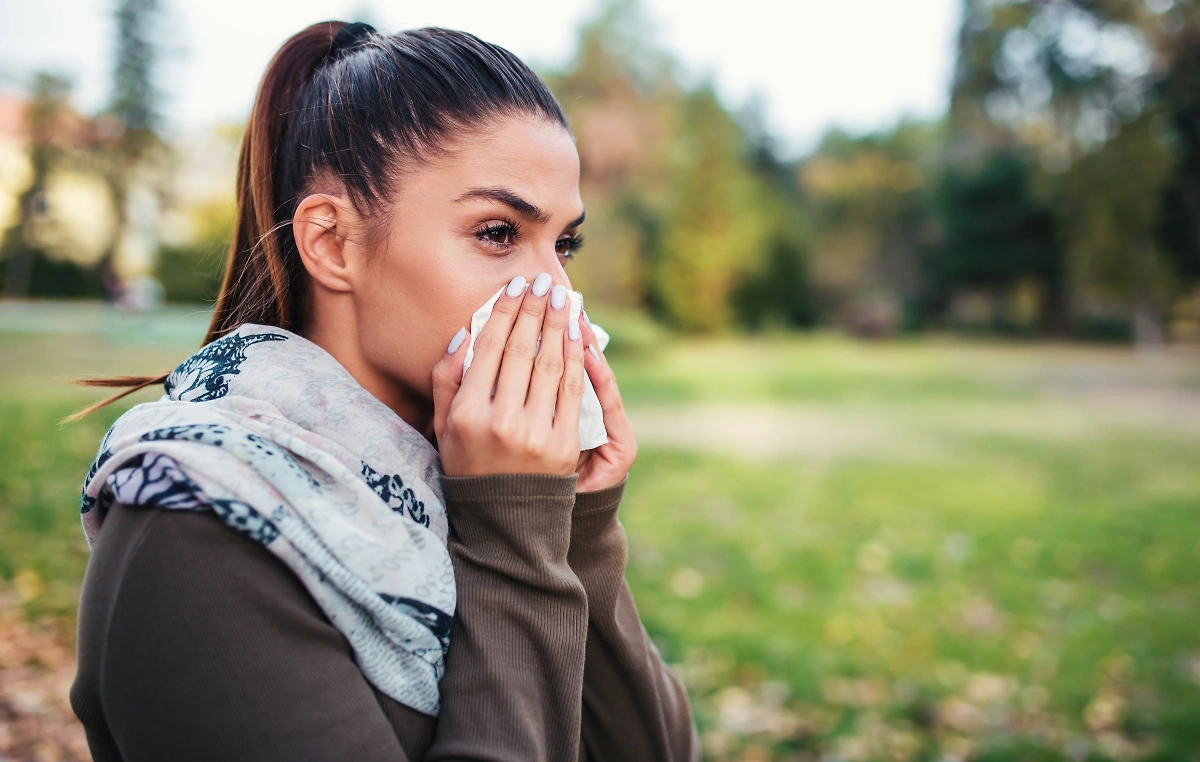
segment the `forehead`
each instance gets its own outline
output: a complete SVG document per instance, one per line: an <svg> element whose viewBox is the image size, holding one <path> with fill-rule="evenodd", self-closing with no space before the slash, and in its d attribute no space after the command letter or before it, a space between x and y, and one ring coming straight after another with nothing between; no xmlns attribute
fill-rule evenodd
<svg viewBox="0 0 1200 762"><path fill-rule="evenodd" d="M483 187L503 187L553 214L577 215L582 207L579 194L580 162L573 138L563 126L542 119L521 116L503 118L484 126L466 131L447 144L444 150L425 162L401 184L402 189L428 193L445 200L453 200L469 189Z"/></svg>

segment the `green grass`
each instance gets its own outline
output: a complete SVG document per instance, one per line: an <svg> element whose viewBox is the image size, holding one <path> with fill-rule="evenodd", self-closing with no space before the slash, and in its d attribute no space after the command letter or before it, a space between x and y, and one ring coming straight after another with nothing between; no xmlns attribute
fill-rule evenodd
<svg viewBox="0 0 1200 762"><path fill-rule="evenodd" d="M1066 728L1068 732L1045 747L1062 752L1071 740L1158 743L1177 750L1200 748L1188 725L1169 726L1172 717L1200 716L1196 568L1200 560L1200 484L1195 476L1200 444L1117 437L1078 453L1045 446L984 445L955 463L917 465L862 462L760 466L676 453L647 452L639 459L622 514L632 541L629 577L645 622L671 660L684 663L712 747L746 745L833 749L829 735L860 736L855 727L882 723L929 750L958 735L977 745L1000 741L1023 727ZM769 717L772 704L760 695L775 682L786 687L786 731L740 732L738 709L748 703ZM921 719L950 702L965 703L991 719L930 726ZM1126 703L1110 724L1084 715L1108 691Z"/></svg>
<svg viewBox="0 0 1200 762"><path fill-rule="evenodd" d="M100 438L118 411L105 411L79 424L60 428L55 422L79 406L70 402L32 401L5 397L0 403L0 500L0 578L19 581L18 592L27 600L29 613L71 617L78 602L78 587L89 555L78 515L80 488Z"/></svg>
<svg viewBox="0 0 1200 762"><path fill-rule="evenodd" d="M863 344L823 336L666 341L659 336L611 355L633 413L713 405L821 414L830 434L853 424L874 446L849 445L820 458L784 439L770 459L741 453L731 432L714 429L708 439L730 442L726 450L671 447L648 425L621 514L630 538L629 579L646 626L688 683L710 759L1163 759L1195 760L1200 738L1200 470L1200 359L1187 353L1145 358L1125 350L931 341ZM198 338L186 332L148 337L135 324L100 333L0 332L0 577L14 585L29 615L71 618L87 556L77 513L79 484L102 433L119 409L64 428L54 422L91 397L64 385L71 374L151 371L175 363Z"/></svg>

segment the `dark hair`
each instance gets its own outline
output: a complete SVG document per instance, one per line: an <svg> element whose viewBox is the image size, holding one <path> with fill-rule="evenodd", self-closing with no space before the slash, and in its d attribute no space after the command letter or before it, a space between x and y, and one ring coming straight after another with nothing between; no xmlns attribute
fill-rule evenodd
<svg viewBox="0 0 1200 762"><path fill-rule="evenodd" d="M366 25L322 21L289 38L271 60L261 82L243 139L237 169L236 226L225 273L204 345L249 322L303 331L309 315L309 284L290 226L296 207L316 180L335 179L343 183L355 208L366 217L377 215L405 168L433 154L458 133L501 117L523 113L540 117L569 129L566 115L546 84L511 52L464 32L429 27L383 36ZM83 380L85 386L133 387L79 413L80 417L132 392L165 380L166 374Z"/></svg>

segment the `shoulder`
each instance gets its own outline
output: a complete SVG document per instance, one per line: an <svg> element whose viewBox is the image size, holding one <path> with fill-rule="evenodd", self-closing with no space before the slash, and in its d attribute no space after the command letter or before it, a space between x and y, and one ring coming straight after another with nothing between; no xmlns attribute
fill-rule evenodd
<svg viewBox="0 0 1200 762"><path fill-rule="evenodd" d="M183 632L247 632L250 627L279 623L298 633L331 637L343 648L349 648L325 617L294 573L265 547L230 529L209 511L176 511L116 504L110 510L93 549L81 598L81 640L87 636L114 637L123 629L169 632L172 626L187 627ZM104 619L108 632L84 632L85 624L101 624Z"/></svg>
<svg viewBox="0 0 1200 762"><path fill-rule="evenodd" d="M116 505L105 519L89 568L80 606L79 671L72 702L101 708L94 720L122 744L130 742L156 758L292 759L345 758L373 759L399 751L395 732L355 663L348 643L321 611L295 574L268 550L227 527L209 512L174 511Z"/></svg>
<svg viewBox="0 0 1200 762"><path fill-rule="evenodd" d="M239 600L247 595L264 594L272 598L299 599L309 610L320 613L295 575L265 547L228 528L210 511L171 510L114 504L110 509L92 551L80 606L85 606L95 598L106 598L113 608L170 601L173 609L195 609L227 603L226 589L231 585L240 590Z"/></svg>

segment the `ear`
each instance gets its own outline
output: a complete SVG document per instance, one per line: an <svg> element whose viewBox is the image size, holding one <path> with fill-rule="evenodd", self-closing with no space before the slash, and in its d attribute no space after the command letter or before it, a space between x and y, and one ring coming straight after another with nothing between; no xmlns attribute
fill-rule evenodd
<svg viewBox="0 0 1200 762"><path fill-rule="evenodd" d="M307 196L298 205L293 218L292 228L298 251L306 269L315 282L330 290L340 292L351 291L361 260L359 248L350 238L351 231L359 229L359 217L351 205L334 195L320 193Z"/></svg>

